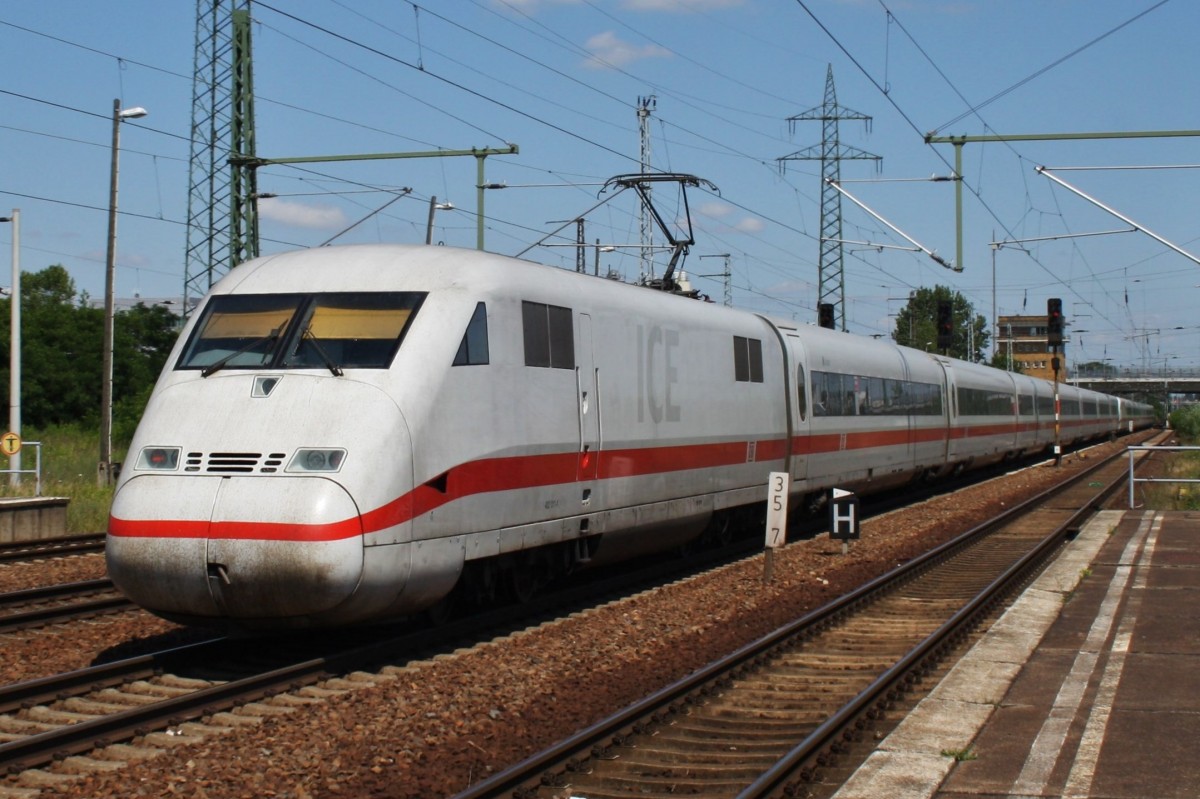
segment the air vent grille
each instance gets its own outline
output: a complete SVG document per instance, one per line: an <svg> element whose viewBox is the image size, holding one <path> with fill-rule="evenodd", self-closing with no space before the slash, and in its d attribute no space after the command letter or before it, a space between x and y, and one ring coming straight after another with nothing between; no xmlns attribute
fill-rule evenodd
<svg viewBox="0 0 1200 799"><path fill-rule="evenodd" d="M215 452L211 453L189 452L186 457L184 471L226 474L256 473L274 473L280 471L286 458L286 453L271 453L267 454L248 452Z"/></svg>

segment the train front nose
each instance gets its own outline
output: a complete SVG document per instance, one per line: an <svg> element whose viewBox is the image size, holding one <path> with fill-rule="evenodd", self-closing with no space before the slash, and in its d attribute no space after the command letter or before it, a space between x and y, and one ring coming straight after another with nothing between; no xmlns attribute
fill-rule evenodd
<svg viewBox="0 0 1200 799"><path fill-rule="evenodd" d="M273 626L306 626L351 598L363 577L363 540L359 511L350 495L336 481L314 476L262 479L234 476L198 476L185 480L160 475L138 475L123 484L114 499L107 548L108 569L113 582L134 602L164 617L191 623L231 623L236 626L255 627L257 621ZM164 521L161 505L169 496L173 519Z"/></svg>

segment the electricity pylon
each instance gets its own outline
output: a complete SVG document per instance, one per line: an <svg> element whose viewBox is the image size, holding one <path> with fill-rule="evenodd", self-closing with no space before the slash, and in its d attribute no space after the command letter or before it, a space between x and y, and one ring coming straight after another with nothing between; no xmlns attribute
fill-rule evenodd
<svg viewBox="0 0 1200 799"><path fill-rule="evenodd" d="M823 121L823 140L819 147L809 147L778 159L784 169L788 160L820 160L822 164L821 211L818 287L818 308L823 304L833 304L835 327L846 330L844 307L844 278L841 194L832 184L840 182L840 160L874 160L878 165L883 158L840 142L838 122L843 119L864 120L869 127L871 117L837 104L832 69L830 64L827 69L824 100L822 105L788 118L789 125L794 133L796 121L809 120Z"/></svg>
<svg viewBox="0 0 1200 799"><path fill-rule="evenodd" d="M217 279L236 264L255 254L246 249L257 245L257 221L254 211L254 173L230 164L232 156L254 157L254 130L252 64L250 45L250 0L197 0L186 244L183 313L188 314L194 301L203 296Z"/></svg>

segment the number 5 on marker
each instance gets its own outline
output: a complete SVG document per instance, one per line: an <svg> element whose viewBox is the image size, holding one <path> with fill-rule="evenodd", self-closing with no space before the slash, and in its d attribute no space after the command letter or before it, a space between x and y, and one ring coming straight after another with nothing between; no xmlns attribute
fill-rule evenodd
<svg viewBox="0 0 1200 799"><path fill-rule="evenodd" d="M771 472L769 476L768 507L766 526L766 547L775 548L783 546L786 538L788 492L790 477L787 472Z"/></svg>

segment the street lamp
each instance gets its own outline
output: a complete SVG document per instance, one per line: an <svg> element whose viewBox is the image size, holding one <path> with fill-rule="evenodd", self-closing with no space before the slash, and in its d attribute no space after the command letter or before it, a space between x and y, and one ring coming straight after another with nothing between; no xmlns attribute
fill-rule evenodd
<svg viewBox="0 0 1200 799"><path fill-rule="evenodd" d="M13 226L12 241L12 278L11 301L10 357L10 391L9 432L20 437L21 423L21 336L20 268L19 261L20 239L20 209L13 209L10 217L0 217L0 222L11 222ZM17 486L21 483L20 473L21 460L19 451L10 458L10 485Z"/></svg>
<svg viewBox="0 0 1200 799"><path fill-rule="evenodd" d="M111 161L104 314L100 449L100 457L98 467L98 485L103 486L109 485L113 478L111 437L112 431L114 320L115 263L119 158L119 139L120 123L124 120L144 117L148 112L140 106L122 110L119 98L113 101Z"/></svg>

